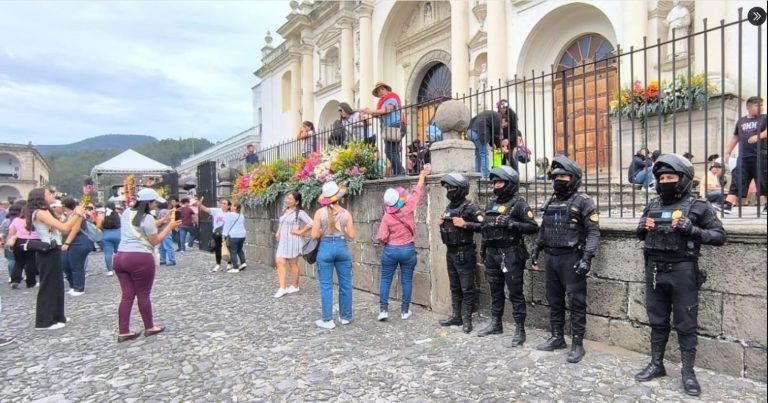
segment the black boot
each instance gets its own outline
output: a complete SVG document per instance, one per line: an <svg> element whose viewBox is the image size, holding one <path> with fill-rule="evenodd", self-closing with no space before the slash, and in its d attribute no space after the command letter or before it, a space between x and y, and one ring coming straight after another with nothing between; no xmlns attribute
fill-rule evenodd
<svg viewBox="0 0 768 403"><path fill-rule="evenodd" d="M681 352L682 368L681 372L682 376L682 383L686 394L693 396L699 396L701 393L701 389L694 372L695 352L688 351L686 352Z"/></svg>
<svg viewBox="0 0 768 403"><path fill-rule="evenodd" d="M489 325L478 332L477 335L479 337L484 337L490 335L503 333L503 329L502 322L500 317L492 316L491 321Z"/></svg>
<svg viewBox="0 0 768 403"><path fill-rule="evenodd" d="M553 329L551 337L543 343L537 346L537 350L546 351L553 351L557 349L564 349L568 347L564 339L562 329Z"/></svg>
<svg viewBox="0 0 768 403"><path fill-rule="evenodd" d="M453 304L453 311L451 317L445 320L440 320L439 323L441 326L445 326L462 325L461 304Z"/></svg>
<svg viewBox="0 0 768 403"><path fill-rule="evenodd" d="M645 369L635 375L635 379L639 382L645 382L659 377L666 376L666 371L663 362L665 350L665 344L652 344L651 349L651 360Z"/></svg>
<svg viewBox="0 0 768 403"><path fill-rule="evenodd" d="M464 333L470 333L473 329L471 314L472 314L472 307L470 306L465 305L464 308L462 318L463 324L462 329Z"/></svg>
<svg viewBox="0 0 768 403"><path fill-rule="evenodd" d="M581 361L585 354L585 351L583 347L583 335L574 335L572 338L572 343L571 348L567 357L567 362L572 363L577 363Z"/></svg>
<svg viewBox="0 0 768 403"><path fill-rule="evenodd" d="M522 346L526 339L526 335L525 328L523 323L516 323L515 331L510 344L511 347L517 347Z"/></svg>

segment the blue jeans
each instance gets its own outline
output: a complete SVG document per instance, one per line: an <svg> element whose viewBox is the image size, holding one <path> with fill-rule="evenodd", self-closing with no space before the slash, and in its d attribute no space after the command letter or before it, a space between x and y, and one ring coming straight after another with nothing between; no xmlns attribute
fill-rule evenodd
<svg viewBox="0 0 768 403"><path fill-rule="evenodd" d="M93 243L88 240L84 235L79 234L69 247L67 251L61 253L62 268L70 287L76 291L80 292L84 291L85 286L86 268L88 254L93 250ZM80 239L81 235L84 240Z"/></svg>
<svg viewBox="0 0 768 403"><path fill-rule="evenodd" d="M716 191L712 191L706 192L706 200L710 202L711 203L716 203L721 204L723 203L725 199L725 195L724 195L722 190L714 190Z"/></svg>
<svg viewBox="0 0 768 403"><path fill-rule="evenodd" d="M352 263L350 254L345 239L338 237L327 237L321 239L318 249L317 262L318 277L321 300L321 310L322 320L329 321L333 319L333 273L335 268L339 286L339 318L351 321L353 316L352 305Z"/></svg>
<svg viewBox="0 0 768 403"><path fill-rule="evenodd" d="M174 247L172 234L169 233L161 242L159 248L159 259L161 264L167 263L172 264L176 264L176 256Z"/></svg>
<svg viewBox="0 0 768 403"><path fill-rule="evenodd" d="M231 259L231 263L234 268L238 268L240 264L246 263L245 258L244 250L243 250L245 238L228 238L227 244L230 252Z"/></svg>
<svg viewBox="0 0 768 403"><path fill-rule="evenodd" d="M113 269L113 255L118 249L121 237L121 229L106 229L108 230L103 230L102 247L107 270L110 273Z"/></svg>
<svg viewBox="0 0 768 403"><path fill-rule="evenodd" d="M486 142L482 141L474 130L468 128L467 133L467 138L475 144L475 167L477 172L480 172L484 179L488 178L490 173L488 157L488 147Z"/></svg>
<svg viewBox="0 0 768 403"><path fill-rule="evenodd" d="M196 230L195 227L179 226L179 237L178 241L179 251L185 251L187 246L191 248L194 246L194 242ZM187 240L189 234L189 242Z"/></svg>
<svg viewBox="0 0 768 403"><path fill-rule="evenodd" d="M400 142L392 142L384 141L385 154L390 163L392 167L392 172L393 176L400 176L405 175L406 172L402 164L400 154ZM386 128L383 130L395 130L400 131L400 128Z"/></svg>
<svg viewBox="0 0 768 403"><path fill-rule="evenodd" d="M15 258L12 250L8 249L9 248L4 248L4 256L8 263L8 269L9 277L11 277L14 269L15 263Z"/></svg>
<svg viewBox="0 0 768 403"><path fill-rule="evenodd" d="M413 243L405 245L397 246L385 246L382 254L381 261L380 300L380 311L388 311L388 304L389 294L393 278L398 265L400 266L400 274L402 297L401 313L408 313L412 292L413 273L417 262L416 250Z"/></svg>
<svg viewBox="0 0 768 403"><path fill-rule="evenodd" d="M650 184L654 177L652 173L652 167L648 167L635 173L632 183L636 184L640 184L648 188Z"/></svg>

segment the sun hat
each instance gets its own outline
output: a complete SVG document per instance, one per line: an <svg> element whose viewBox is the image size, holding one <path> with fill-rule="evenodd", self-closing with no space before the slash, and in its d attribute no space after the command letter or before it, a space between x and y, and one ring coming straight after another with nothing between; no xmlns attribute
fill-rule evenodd
<svg viewBox="0 0 768 403"><path fill-rule="evenodd" d="M138 191L136 195L138 201L156 201L160 203L165 203L166 199L162 198L154 189L150 188L145 188Z"/></svg>
<svg viewBox="0 0 768 403"><path fill-rule="evenodd" d="M318 200L319 204L325 206L333 203L340 200L346 193L347 189L341 185L341 187L334 181L329 181L323 185L321 194Z"/></svg>
<svg viewBox="0 0 768 403"><path fill-rule="evenodd" d="M385 208L386 212L390 213L394 213L401 209L404 205L407 199L408 195L405 189L401 187L395 188L390 188L385 191L384 196Z"/></svg>
<svg viewBox="0 0 768 403"><path fill-rule="evenodd" d="M383 82L380 81L376 83L372 91L372 95L375 97L379 97L378 96L376 93L378 89L378 88L383 87L387 89L387 91L391 92L392 90L391 86L390 86Z"/></svg>

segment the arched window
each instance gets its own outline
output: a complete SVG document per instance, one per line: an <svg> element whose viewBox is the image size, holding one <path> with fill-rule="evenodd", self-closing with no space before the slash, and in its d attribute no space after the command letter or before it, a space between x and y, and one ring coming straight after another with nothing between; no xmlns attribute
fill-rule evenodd
<svg viewBox="0 0 768 403"><path fill-rule="evenodd" d="M419 88L417 101L420 102L441 98L451 98L451 71L444 63L437 63L428 70L423 78Z"/></svg>
<svg viewBox="0 0 768 403"><path fill-rule="evenodd" d="M580 37L571 43L559 59L557 71L567 70L585 64L600 61L613 56L614 47L603 37L597 34L588 34Z"/></svg>

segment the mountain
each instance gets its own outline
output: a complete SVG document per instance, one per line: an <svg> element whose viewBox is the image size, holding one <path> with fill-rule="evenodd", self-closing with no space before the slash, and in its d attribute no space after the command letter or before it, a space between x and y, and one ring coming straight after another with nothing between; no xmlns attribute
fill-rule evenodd
<svg viewBox="0 0 768 403"><path fill-rule="evenodd" d="M120 151L158 142L158 139L151 136L141 135L108 134L89 138L75 143L60 145L37 145L36 147L40 153L46 157L56 154L66 154L76 152L102 150L110 150L119 149Z"/></svg>
<svg viewBox="0 0 768 403"><path fill-rule="evenodd" d="M195 153L199 153L214 144L203 138L169 139L159 140L148 136L134 136L151 139L151 142L136 146L116 148L115 144L110 144L108 148L88 149L81 151L57 152L44 156L50 167L50 183L56 186L58 191L77 196L81 194L84 178L89 176L93 167L119 154L129 148L150 158L172 167L178 166L181 161ZM102 185L113 183L122 183L124 177L106 175L102 179ZM84 141L92 140L98 138L92 138Z"/></svg>

